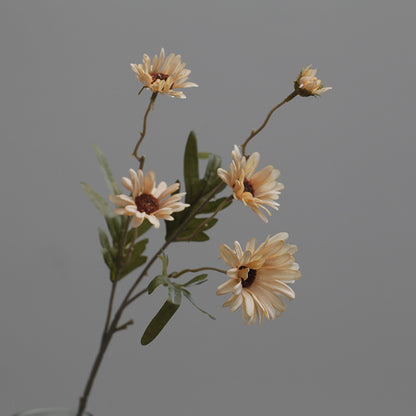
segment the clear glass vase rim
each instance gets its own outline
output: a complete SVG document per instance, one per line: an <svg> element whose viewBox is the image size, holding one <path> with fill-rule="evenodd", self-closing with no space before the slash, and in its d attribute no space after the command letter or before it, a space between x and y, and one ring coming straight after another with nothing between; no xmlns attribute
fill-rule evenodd
<svg viewBox="0 0 416 416"><path fill-rule="evenodd" d="M56 416L76 416L76 410L72 409L57 407L53 407L55 408L42 408L25 410L14 414L11 416L40 416L47 415L51 416L55 413L59 414ZM93 416L90 412L85 412L84 411L83 416ZM66 412L66 415L63 413Z"/></svg>

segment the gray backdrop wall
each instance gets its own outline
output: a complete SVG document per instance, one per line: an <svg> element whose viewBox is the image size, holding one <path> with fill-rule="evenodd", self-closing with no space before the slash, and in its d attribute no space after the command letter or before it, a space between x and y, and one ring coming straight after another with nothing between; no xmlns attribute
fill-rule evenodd
<svg viewBox="0 0 416 416"><path fill-rule="evenodd" d="M126 318L134 318L136 326L114 339L91 395L89 409L95 416L132 415L229 415L274 414L289 416L307 415L409 415L414 408L415 376L415 169L415 2L409 1L362 0L216 1L12 0L0 2L1 122L0 180L1 184L0 409L5 416L22 409L49 406L75 406L98 345L109 288L106 271L99 252L96 228L104 223L78 184L84 179L103 194L107 192L91 147L95 142L104 150L118 179L136 164L130 156L149 94L137 95L139 85L128 65L140 61L143 53L155 54L163 47L169 52L181 53L200 88L187 90L188 100L160 97L150 117L150 130L142 148L159 180L180 178L183 149L187 134L192 128L198 134L200 150L217 152L228 167L231 149L261 123L269 109L289 93L300 68L310 64L318 68L318 77L335 89L318 99L298 98L285 106L247 150L262 153L261 165L272 164L281 169L281 180L286 187L281 196L281 209L267 226L239 203L220 216L221 223L208 244L173 246L169 253L173 269L211 265L226 268L217 251L220 243L245 242L253 236L262 241L267 234L288 230L291 242L300 246L297 256L303 276L294 286L297 296L282 317L259 327L244 327L240 314L220 308L225 298L215 296L215 289L225 278L212 272L208 283L193 292L198 303L218 318L213 322L186 304L150 348L139 345L143 330L164 299L163 289L132 308ZM153 249L162 243L164 231L151 233Z"/></svg>

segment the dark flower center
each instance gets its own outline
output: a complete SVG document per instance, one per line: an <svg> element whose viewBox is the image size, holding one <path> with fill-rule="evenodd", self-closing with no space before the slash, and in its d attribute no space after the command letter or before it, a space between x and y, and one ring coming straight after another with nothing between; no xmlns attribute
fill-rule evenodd
<svg viewBox="0 0 416 416"><path fill-rule="evenodd" d="M241 283L244 289L252 285L255 279L257 270L251 269L249 269L247 279L241 279ZM240 266L239 270L247 268L244 266Z"/></svg>
<svg viewBox="0 0 416 416"><path fill-rule="evenodd" d="M164 81L168 79L169 75L158 72L159 73L156 73L152 74L152 84L158 80L164 80Z"/></svg>
<svg viewBox="0 0 416 416"><path fill-rule="evenodd" d="M244 179L244 191L247 192L251 193L254 197L254 189L252 185L248 180Z"/></svg>
<svg viewBox="0 0 416 416"><path fill-rule="evenodd" d="M144 212L147 214L151 214L159 209L159 203L157 199L153 196L148 194L141 194L135 198L135 203L139 212Z"/></svg>

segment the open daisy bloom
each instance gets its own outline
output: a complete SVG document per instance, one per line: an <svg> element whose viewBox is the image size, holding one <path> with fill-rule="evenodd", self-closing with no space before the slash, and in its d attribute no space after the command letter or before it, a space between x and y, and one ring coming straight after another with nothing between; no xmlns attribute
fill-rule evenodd
<svg viewBox="0 0 416 416"><path fill-rule="evenodd" d="M234 242L234 251L225 244L220 246L220 255L231 268L227 271L227 275L230 279L217 288L217 295L233 294L224 304L223 307L230 307L230 311L234 313L241 305L244 324L254 324L258 318L259 326L262 322L263 316L268 320L272 320L281 314L287 308L281 298L294 299L296 294L288 285L301 277L298 264L294 262L293 254L297 251L297 246L284 243L289 234L283 232L268 238L256 249L256 239L252 238L247 244L244 252L238 242Z"/></svg>
<svg viewBox="0 0 416 416"><path fill-rule="evenodd" d="M260 209L261 207L271 217L270 211L263 205L265 205L277 210L279 205L276 201L284 188L283 184L276 181L280 174L279 170L275 169L270 165L254 174L260 160L260 156L258 152L253 153L246 161L246 156L242 156L236 144L232 153L233 160L229 167L228 172L220 167L216 172L223 181L233 189L233 194L234 198L242 201L245 205L250 207L264 222L268 222L268 219Z"/></svg>
<svg viewBox="0 0 416 416"><path fill-rule="evenodd" d="M191 72L189 69L185 69L186 63L181 62L181 55L176 55L172 53L165 58L165 52L163 48L161 50L160 56L155 55L152 62L147 54L143 54L143 64L131 64L131 68L135 72L136 76L142 83L146 87L150 89L155 93L167 94L176 97L184 99L186 97L182 91L176 91L177 89L193 87L197 87L198 85L192 82L186 82Z"/></svg>
<svg viewBox="0 0 416 416"><path fill-rule="evenodd" d="M162 182L155 188L155 173L152 171L143 176L143 172L139 169L137 173L131 168L129 172L130 179L125 177L122 178L122 183L131 193L131 197L123 194L109 196L110 201L119 207L114 210L114 214L132 216L132 227L137 227L142 224L143 220L146 219L156 228L160 227L160 219L171 221L175 219L170 215L174 212L182 211L190 205L179 201L186 193L179 193L171 195L179 189L179 182L168 187L166 183Z"/></svg>
<svg viewBox="0 0 416 416"><path fill-rule="evenodd" d="M302 70L299 75L296 81L294 82L295 90L299 95L304 97L313 96L318 96L327 91L332 89L332 87L324 87L319 79L315 76L317 71L316 69L311 69L311 64L309 66Z"/></svg>

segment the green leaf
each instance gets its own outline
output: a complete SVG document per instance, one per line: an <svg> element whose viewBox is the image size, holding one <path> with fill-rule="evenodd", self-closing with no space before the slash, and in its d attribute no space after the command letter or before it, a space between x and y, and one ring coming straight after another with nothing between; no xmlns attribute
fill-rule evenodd
<svg viewBox="0 0 416 416"><path fill-rule="evenodd" d="M115 269L115 264L112 255L109 253L111 252L105 251L107 252L103 252L103 255L104 261L110 270L111 271Z"/></svg>
<svg viewBox="0 0 416 416"><path fill-rule="evenodd" d="M144 251L149 240L147 239L143 239L136 243L133 247L131 255L131 259L141 255Z"/></svg>
<svg viewBox="0 0 416 416"><path fill-rule="evenodd" d="M81 182L81 185L84 190L96 208L100 211L102 215L106 216L110 216L112 215L109 204L108 204L106 200L99 195L93 188L84 182Z"/></svg>
<svg viewBox="0 0 416 416"><path fill-rule="evenodd" d="M163 285L168 285L170 284L170 280L169 279L166 275L157 275L149 284L147 290L148 290L148 294L152 294L153 292L158 286Z"/></svg>
<svg viewBox="0 0 416 416"><path fill-rule="evenodd" d="M208 221L197 234L193 235L196 230L207 218L193 218L185 228L178 236L177 239L183 241L183 240L192 241L205 241L210 238L203 232L213 227L218 221L218 219L214 218Z"/></svg>
<svg viewBox="0 0 416 416"><path fill-rule="evenodd" d="M142 265L146 262L147 258L146 256L139 256L141 255L134 257L132 256L129 262L121 269L119 277L119 281L121 279L130 273L134 270Z"/></svg>
<svg viewBox="0 0 416 416"><path fill-rule="evenodd" d="M206 281L206 276L207 278L208 274L201 274L193 278L184 284L180 286L185 287L187 287L193 284L198 284L202 283Z"/></svg>
<svg viewBox="0 0 416 416"><path fill-rule="evenodd" d="M99 237L100 243L102 248L109 251L111 250L111 245L107 235L105 231L100 227L98 227Z"/></svg>
<svg viewBox="0 0 416 416"><path fill-rule="evenodd" d="M104 176L105 180L110 191L114 194L121 194L121 191L117 184L109 167L107 160L99 147L95 144L93 144L93 148L95 153L102 172Z"/></svg>
<svg viewBox="0 0 416 416"><path fill-rule="evenodd" d="M114 216L112 217L106 216L105 219L107 226L113 241L113 243L115 243L119 241L121 235L122 223L120 216Z"/></svg>
<svg viewBox="0 0 416 416"><path fill-rule="evenodd" d="M203 213L211 213L215 212L218 207L226 200L228 199L227 197L223 197L209 202L198 212ZM232 200L228 200L221 209L222 210L228 207L232 202Z"/></svg>
<svg viewBox="0 0 416 416"><path fill-rule="evenodd" d="M141 339L141 345L147 345L154 340L166 325L178 309L180 305L167 300L149 324L146 329Z"/></svg>
<svg viewBox="0 0 416 416"><path fill-rule="evenodd" d="M207 315L212 319L215 320L216 318L212 315L205 311L195 304L195 303L189 291L185 289L182 289L183 294L198 310Z"/></svg>
<svg viewBox="0 0 416 416"><path fill-rule="evenodd" d="M222 181L219 177L217 173L217 169L221 167L221 158L214 154L210 154L206 168L205 174L203 180L206 184L202 192L205 194L209 192L213 189Z"/></svg>
<svg viewBox="0 0 416 416"><path fill-rule="evenodd" d="M211 153L207 152L198 152L198 158L201 159L208 159Z"/></svg>
<svg viewBox="0 0 416 416"><path fill-rule="evenodd" d="M185 149L184 160L184 176L186 192L186 202L191 203L198 197L199 193L198 189L199 187L199 166L198 162L197 141L195 134L192 130L188 137Z"/></svg>

